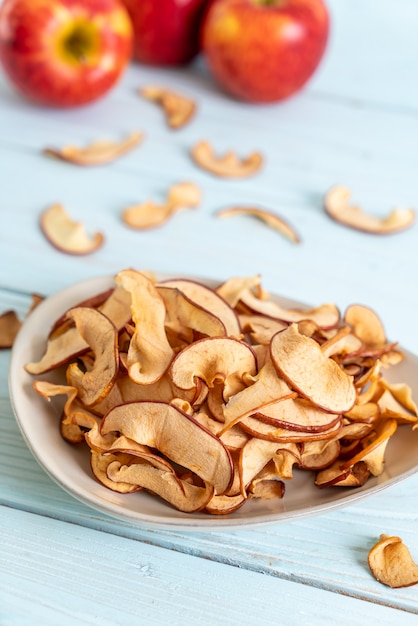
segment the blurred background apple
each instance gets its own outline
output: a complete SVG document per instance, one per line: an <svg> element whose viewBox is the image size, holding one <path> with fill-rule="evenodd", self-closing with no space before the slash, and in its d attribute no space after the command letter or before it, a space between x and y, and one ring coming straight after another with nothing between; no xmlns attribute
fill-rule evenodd
<svg viewBox="0 0 418 626"><path fill-rule="evenodd" d="M135 37L134 50L134 58L140 62L155 65L184 65L190 62L199 52L199 31L201 19L208 0L122 0L132 19Z"/></svg>
<svg viewBox="0 0 418 626"><path fill-rule="evenodd" d="M329 32L329 12L323 0L212 0L205 15L202 27L202 49L211 72L225 91L239 99L256 103L276 102L287 98L302 88L315 71L325 51Z"/></svg>
<svg viewBox="0 0 418 626"><path fill-rule="evenodd" d="M5 0L0 6L0 62L13 85L28 98L41 104L59 107L70 107L94 101L111 89L120 77L132 55L133 37L131 22L125 7L117 0L35 0Z"/></svg>

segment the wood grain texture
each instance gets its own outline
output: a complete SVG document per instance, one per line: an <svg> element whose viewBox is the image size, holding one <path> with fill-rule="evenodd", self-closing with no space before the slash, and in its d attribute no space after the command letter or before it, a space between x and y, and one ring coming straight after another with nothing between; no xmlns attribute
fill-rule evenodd
<svg viewBox="0 0 418 626"><path fill-rule="evenodd" d="M114 273L126 267L225 279L231 276L260 273L267 290L315 305L334 301L342 310L353 301L369 305L381 315L389 338L418 354L416 277L418 273L417 226L401 234L382 238L346 229L328 218L321 207L325 191L337 182L351 187L354 200L376 215L384 215L395 206L418 206L416 167L418 162L418 86L416 75L418 6L415 0L399 0L395 7L389 0L329 0L333 30L326 58L306 90L282 104L254 107L230 99L217 88L201 59L185 70L161 70L132 64L115 90L97 104L65 112L35 107L19 97L0 73L0 169L1 191L0 264L0 311L14 308L23 320L33 292L49 295L81 279ZM418 476L359 503L327 514L251 530L196 533L151 530L108 518L68 496L37 465L19 431L10 404L7 379L9 352L0 352L0 498L2 521L0 537L0 624L7 626L26 624L127 624L139 617L151 625L164 623L169 615L172 624L296 623L317 626L328 623L353 624L378 620L384 625L417 623L418 587L392 591L373 580L367 566L367 552L382 532L400 535L418 561ZM188 179L200 185L204 197L200 208L180 213L161 228L142 233L130 230L121 223L120 214L126 206L149 199L160 201L171 184ZM37 224L41 210L60 201L74 219L83 221L89 233L100 229L107 239L104 247L94 255L80 258L60 254L46 242ZM146 133L143 144L110 166L84 169L45 157L41 152L46 146L84 145L96 139L117 140L136 130ZM242 156L259 149L266 162L259 175L247 180L219 180L195 167L188 154L192 144L206 138L218 152L233 149ZM199 109L190 125L175 133L167 128L161 110L138 96L138 87L157 82L194 97ZM303 242L295 246L260 222L248 218L216 219L217 210L239 204L257 205L275 211L298 229Z"/></svg>
<svg viewBox="0 0 418 626"><path fill-rule="evenodd" d="M221 624L225 626L240 624L254 626L269 623L286 623L290 626L332 623L335 618L334 594L284 580L280 580L244 569L232 569L228 566L117 537L30 514L0 507L1 524L5 530L0 537L0 620L3 626L14 624L70 625L74 623L111 626L135 623L155 625L169 622L174 626ZM341 596L339 600L338 623L343 625L378 619L382 626L412 624L416 618L409 614Z"/></svg>

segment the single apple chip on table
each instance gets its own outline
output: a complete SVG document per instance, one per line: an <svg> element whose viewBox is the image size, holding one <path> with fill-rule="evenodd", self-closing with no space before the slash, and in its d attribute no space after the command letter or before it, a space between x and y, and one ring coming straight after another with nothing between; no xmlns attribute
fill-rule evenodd
<svg viewBox="0 0 418 626"><path fill-rule="evenodd" d="M366 213L358 206L349 204L351 193L349 189L343 186L338 185L330 189L325 196L324 203L324 207L327 214L334 220L354 229L374 234L382 235L395 233L406 229L413 225L415 218L415 211L411 208L402 209L398 208L392 210L387 216L382 218Z"/></svg>
<svg viewBox="0 0 418 626"><path fill-rule="evenodd" d="M87 234L83 223L73 221L68 215L64 208L59 204L53 204L42 212L40 220L40 226L42 231L49 242L59 250L65 253L75 255L84 255L92 253L101 247L104 242L104 237L99 231L90 237Z"/></svg>
<svg viewBox="0 0 418 626"><path fill-rule="evenodd" d="M198 186L191 182L185 181L173 185L169 188L165 202L162 204L157 204L152 201L147 201L143 203L127 207L122 214L122 221L131 228L141 230L157 227L163 224L175 213L186 208L194 208L200 205L201 199L201 192Z"/></svg>
<svg viewBox="0 0 418 626"><path fill-rule="evenodd" d="M378 542L370 550L368 556L368 562L371 572L378 582L393 588L398 588L411 586L418 583L418 566L414 561L409 550L400 537L381 534Z"/></svg>
<svg viewBox="0 0 418 626"><path fill-rule="evenodd" d="M201 168L217 176L225 178L246 178L257 173L263 164L263 156L258 152L254 152L244 158L240 159L235 152L229 151L221 156L215 155L212 146L206 141L201 141L191 148L191 156L194 162Z"/></svg>
<svg viewBox="0 0 418 626"><path fill-rule="evenodd" d="M218 211L216 215L221 218L244 215L247 215L255 217L259 219L275 230L282 234L294 243L300 243L300 238L299 236L292 226L277 214L271 211L255 207L233 207Z"/></svg>
<svg viewBox="0 0 418 626"><path fill-rule="evenodd" d="M382 358L388 354L388 342L380 318L368 308L353 304L342 317L336 306L328 304L311 309L287 308L278 304L262 287L260 276L234 277L213 289L193 279L177 278L159 281L149 273L129 269L120 271L115 278L115 288L76 305L57 320L49 334L44 355L36 362L24 366L33 376L63 367L66 373L66 385L34 380L34 390L48 400L60 395L66 397L60 420L61 437L73 444L85 442L90 450L92 473L101 484L122 494L145 490L185 513L201 511L215 515L229 515L251 500L285 497L285 486L297 471L311 472L316 487L359 487L383 472L387 446L400 424L418 426L417 408L407 384L386 382L382 374Z"/></svg>
<svg viewBox="0 0 418 626"><path fill-rule="evenodd" d="M93 166L106 164L112 162L132 150L140 144L144 137L142 133L136 132L131 134L123 140L116 142L102 140L93 142L83 148L71 145L68 145L61 148L46 148L42 151L45 155L65 161L76 165L85 166Z"/></svg>
<svg viewBox="0 0 418 626"><path fill-rule="evenodd" d="M6 349L11 348L14 342L16 336L21 327L22 323L19 319L15 311L9 310L0 314L0 349Z"/></svg>
<svg viewBox="0 0 418 626"><path fill-rule="evenodd" d="M143 97L160 105L163 109L166 116L167 123L171 129L179 129L186 125L194 116L197 108L196 103L191 99L183 95L162 87L154 86L147 86L140 89L139 92Z"/></svg>

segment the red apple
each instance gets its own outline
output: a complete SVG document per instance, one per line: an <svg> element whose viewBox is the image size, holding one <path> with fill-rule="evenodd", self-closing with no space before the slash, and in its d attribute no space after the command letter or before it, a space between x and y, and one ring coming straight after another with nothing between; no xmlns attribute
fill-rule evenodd
<svg viewBox="0 0 418 626"><path fill-rule="evenodd" d="M256 103L266 103L282 100L292 95L306 83L317 67L325 51L329 30L329 13L323 0L212 0L202 22L202 49L212 73L226 91L239 99Z"/></svg>
<svg viewBox="0 0 418 626"><path fill-rule="evenodd" d="M132 54L133 38L131 22L125 7L117 0L35 0L5 0L0 9L0 62L13 85L28 98L42 104L59 107L69 107L83 104L96 100L108 91L118 80Z"/></svg>
<svg viewBox="0 0 418 626"><path fill-rule="evenodd" d="M199 53L199 30L204 10L209 0L122 0L131 16L133 24L135 37L134 50L134 58L140 62L155 65L183 65L188 63Z"/></svg>

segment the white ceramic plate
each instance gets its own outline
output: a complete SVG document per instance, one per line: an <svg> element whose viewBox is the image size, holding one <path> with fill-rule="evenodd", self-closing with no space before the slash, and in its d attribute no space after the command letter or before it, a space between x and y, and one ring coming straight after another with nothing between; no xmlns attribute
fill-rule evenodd
<svg viewBox="0 0 418 626"><path fill-rule="evenodd" d="M328 511L351 503L389 487L417 472L418 468L418 433L411 434L410 426L400 427L387 446L385 470L379 478L371 478L361 489L337 488L317 489L313 483L313 475L309 472L295 470L293 479L287 481L285 497L279 500L252 500L229 516L213 516L205 513L187 514L177 511L161 500L144 492L125 495L111 491L99 484L92 475L89 464L89 453L84 449L69 445L61 438L58 427L60 411L54 403L48 403L32 390L33 377L25 372L24 365L29 362L38 360L43 353L48 332L54 321L71 306L114 285L111 277L93 278L76 284L57 293L40 304L23 324L13 347L9 376L10 395L16 418L22 433L33 455L50 476L66 491L84 503L111 516L143 526L177 530L212 530L242 528L279 522ZM414 397L418 397L418 358L404 350L406 357L402 363L392 368L387 375L388 380L408 383L413 389ZM276 298L286 306L302 306L292 301ZM48 374L43 377L53 381L54 375ZM160 280L168 276L156 276ZM211 281L205 281L211 287Z"/></svg>

